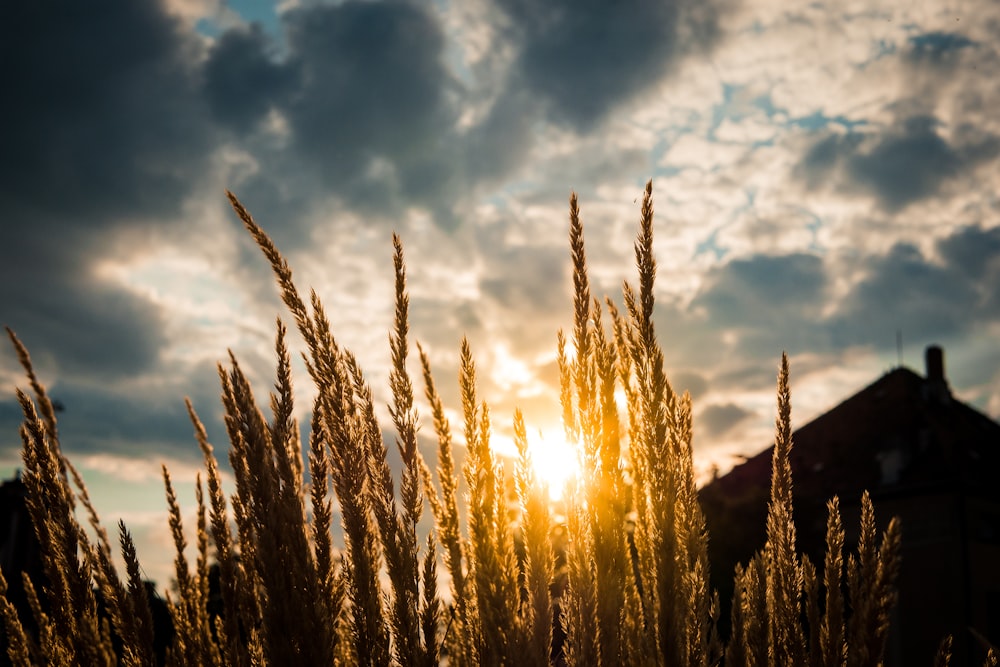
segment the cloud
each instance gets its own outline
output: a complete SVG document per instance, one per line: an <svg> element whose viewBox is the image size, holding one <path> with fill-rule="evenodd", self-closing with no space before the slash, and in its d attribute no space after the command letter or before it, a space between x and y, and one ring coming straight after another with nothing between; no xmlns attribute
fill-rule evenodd
<svg viewBox="0 0 1000 667"><path fill-rule="evenodd" d="M930 62L937 65L954 63L964 50L976 46L977 43L960 33L941 31L932 31L910 37L906 57L916 63Z"/></svg>
<svg viewBox="0 0 1000 667"><path fill-rule="evenodd" d="M185 32L180 21L166 14L158 3L111 0L96 8L60 0L44 3L5 3L0 13L0 41L9 55L0 66L6 102L0 108L0 124L8 128L0 170L0 206L9 221L13 212L16 224L38 224L40 217L49 228L95 227L126 216L143 218L160 213L176 212L183 198L200 178L211 139L197 85L198 42Z"/></svg>
<svg viewBox="0 0 1000 667"><path fill-rule="evenodd" d="M299 225L307 215L302 203L331 195L353 211L384 220L397 219L412 207L431 211L440 225L454 225L454 207L468 181L462 167L462 145L455 131L457 116L453 98L462 91L444 64L445 40L435 16L421 5L405 2L345 2L334 5L314 4L289 10L282 15L286 52L280 56L260 29L235 28L220 37L208 65L208 82L217 115L234 131L246 133L270 119L278 122L268 137L260 131L247 142L261 169L243 184L250 207L282 209L282 218Z"/></svg>
<svg viewBox="0 0 1000 667"><path fill-rule="evenodd" d="M942 239L936 244L937 250L946 265L984 286L988 284L987 280L1000 269L1000 227L984 229L978 226L967 226L957 230L949 236Z"/></svg>
<svg viewBox="0 0 1000 667"><path fill-rule="evenodd" d="M156 367L166 341L163 330L165 315L157 306L117 286L92 275L82 267L59 262L65 254L45 255L41 254L30 257L31 268L25 266L28 262L18 261L0 266L0 302L6 322L30 349L42 353L39 361L55 367L60 372L107 382L149 371ZM21 281L25 275L32 275L31 289L25 290Z"/></svg>
<svg viewBox="0 0 1000 667"><path fill-rule="evenodd" d="M995 136L963 126L954 129L950 137L942 133L940 124L934 117L918 115L905 118L898 125L876 133L829 134L815 141L805 154L797 167L797 173L810 189L817 189L830 182L843 189L872 194L886 212L895 213L917 202L933 198L941 194L945 187L996 156L1000 150L1000 141Z"/></svg>
<svg viewBox="0 0 1000 667"><path fill-rule="evenodd" d="M482 388L505 429L514 402L547 416L541 403L555 403L554 330L572 323L565 203L571 187L581 195L594 295L619 295L621 278L633 279L631 248L641 185L653 176L657 194L657 324L671 378L705 402L709 428L724 429L736 406L756 414L719 437L733 447L769 430L776 359L787 348L809 375L808 405L823 406L868 378L901 326L908 341L941 334L949 350L980 344L973 367L989 367L984 333L998 325L997 211L993 197L1000 125L996 122L997 8L979 2L974 23L936 9L917 21L892 4L846 17L836 3L739 5L720 2L477 0L465 3L287 1L258 27L242 6L187 0L136 5L113 0L88 13L60 0L44 5L0 8L0 37L16 56L0 65L9 84L0 117L13 131L0 155L0 213L6 234L0 248L0 313L23 337L65 405L66 441L80 453L138 457L159 449L182 461L198 455L179 397L195 389L198 406L219 406L211 361L231 345L261 388L270 382L272 317L283 310L267 266L225 205L220 188L233 188L287 255L302 290L313 284L324 297L340 342L357 352L384 407L391 307L390 225L404 235L409 263L413 336L427 344L449 405L456 406L457 341L467 333L480 361ZM14 444L18 418L14 404L0 401L0 419ZM0 366L4 383L21 376L9 356ZM205 412L213 437L225 441L216 415ZM186 269L167 259L196 257ZM848 358L852 373L833 380Z"/></svg>
<svg viewBox="0 0 1000 667"><path fill-rule="evenodd" d="M868 258L863 269L865 274L844 298L830 324L838 345L869 344L881 340L889 342L895 330L902 330L905 336L928 340L947 339L975 327L1000 320L1000 303L991 287L1000 273L1000 228L984 229L972 227L960 229L936 243L942 262L937 262L909 243L896 244L886 255Z"/></svg>
<svg viewBox="0 0 1000 667"><path fill-rule="evenodd" d="M237 186L250 208L284 221L286 240L301 246L306 240L306 225L315 217L313 207L321 200L326 211L342 207L367 217L367 224L395 224L415 210L428 213L444 229L454 229L468 213L469 204L484 184L495 184L519 166L531 148L531 132L538 104L519 89L484 98L471 82L462 82L448 62L448 45L439 16L420 4L402 1L372 2L351 1L335 4L309 3L281 14L285 37L279 47L259 26L236 26L219 36L206 63L205 92L215 118L236 136L252 157L255 167Z"/></svg>
<svg viewBox="0 0 1000 667"><path fill-rule="evenodd" d="M695 423L696 428L703 429L705 436L712 438L726 434L742 422L754 416L754 413L732 403L725 404L712 404L701 410Z"/></svg>
<svg viewBox="0 0 1000 667"><path fill-rule="evenodd" d="M843 160L853 154L865 138L859 133L850 133L846 134L830 132L813 143L805 153L796 168L797 175L804 181L810 189L816 189L830 180L835 175L834 170Z"/></svg>
<svg viewBox="0 0 1000 667"><path fill-rule="evenodd" d="M123 482L139 485L157 484L163 482L162 465L166 465L173 479L194 480L199 473L204 474L204 468L200 459L196 465L189 462L174 460L151 460L147 458L133 458L113 455L105 452L79 456L75 465L81 470L94 471ZM226 483L232 484L231 476L224 471L222 475Z"/></svg>
<svg viewBox="0 0 1000 667"><path fill-rule="evenodd" d="M610 112L648 90L673 69L686 54L708 50L719 36L718 17L722 3L699 3L676 0L657 2L630 0L619 2L556 0L494 0L507 21L505 36L519 47L513 66L513 83L546 100L551 118L582 132L588 132L601 122Z"/></svg>
<svg viewBox="0 0 1000 667"><path fill-rule="evenodd" d="M245 135L254 130L270 111L287 103L287 97L298 83L296 70L278 61L277 45L273 43L258 23L232 28L221 35L211 48L204 69L204 94L212 112L217 120L240 135Z"/></svg>
<svg viewBox="0 0 1000 667"><path fill-rule="evenodd" d="M848 176L856 184L871 190L885 209L889 211L899 210L916 201L934 196L946 182L960 176L983 161L994 157L1000 148L1000 142L993 136L971 138L967 144L960 139L950 142L939 133L937 120L927 117L917 116L908 118L902 124L902 128L881 137L869 152L851 155L847 164Z"/></svg>
<svg viewBox="0 0 1000 667"><path fill-rule="evenodd" d="M405 2L348 2L334 6L319 6L291 11L286 16L291 65L300 70L301 85L295 92L287 111L297 151L316 160L330 184L374 180L384 183L395 181L401 194L414 195L432 176L420 169L438 137L450 126L451 118L444 96L449 79L441 59L444 41L438 25L427 12ZM379 172L378 158L387 159L392 163Z"/></svg>
<svg viewBox="0 0 1000 667"><path fill-rule="evenodd" d="M94 7L58 1L45 3L5 3L0 11L0 40L9 56L2 59L5 102L0 108L0 125L6 128L0 167L0 211L5 233L0 249L0 313L44 362L46 355L62 370L108 380L146 371L156 365L163 342L160 308L95 274L95 259L119 252L138 252L182 210L185 199L203 179L214 142L198 86L199 42L158 4L113 0ZM126 248L116 247L116 235L127 228L133 233Z"/></svg>
<svg viewBox="0 0 1000 667"><path fill-rule="evenodd" d="M974 327L990 326L1000 320L1000 301L990 288L1000 277L1000 228L962 227L934 242L927 252L908 242L899 242L884 253L875 252L852 260L844 251L821 256L802 253L777 256L759 255L735 259L709 271L699 291L673 328L691 331L692 341L701 335L714 346L733 350L738 358L749 360L777 354L781 350L833 355L857 345L878 349L891 347L896 330L902 330L908 340L948 339ZM725 385L740 386L733 363L729 363ZM751 375L758 370L751 365Z"/></svg>
<svg viewBox="0 0 1000 667"><path fill-rule="evenodd" d="M709 385L707 379L701 374L691 371L682 371L670 377L669 379L675 391L683 392L687 391L695 402L707 390Z"/></svg>
<svg viewBox="0 0 1000 667"><path fill-rule="evenodd" d="M717 325L752 328L765 327L781 322L790 314L803 318L814 317L823 301L826 280L822 258L814 255L798 253L779 256L758 255L743 259L737 259L709 272L703 290L694 298L693 307L707 310L710 322Z"/></svg>
<svg viewBox="0 0 1000 667"><path fill-rule="evenodd" d="M135 383L122 386L67 379L61 379L47 385L47 392L65 408L58 416L63 450L69 455L98 456L104 452L114 460L125 458L146 458L150 452L155 452L155 460L166 459L178 461L197 462L201 457L183 401L185 393L190 395L196 406L218 405L218 383L209 384L213 368L207 367L185 376L184 381L191 384L182 388L167 382L158 387L153 383ZM0 403L0 433L8 435L0 440L0 448L14 450L21 445L16 435L23 417L16 402L6 397ZM221 438L225 432L221 421L212 411L201 415L212 438ZM18 385L27 389L27 382L19 380ZM192 379L207 380L198 384ZM48 374L42 374L43 383Z"/></svg>

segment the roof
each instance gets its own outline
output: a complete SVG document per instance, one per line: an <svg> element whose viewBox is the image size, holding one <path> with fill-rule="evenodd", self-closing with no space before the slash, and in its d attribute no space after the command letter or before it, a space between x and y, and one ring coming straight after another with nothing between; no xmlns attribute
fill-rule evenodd
<svg viewBox="0 0 1000 667"><path fill-rule="evenodd" d="M967 493L993 492L989 475L1000 465L1000 424L952 396L945 381L923 377L905 367L896 368L793 433L792 461L794 497L825 500L834 495L855 499L866 489L874 494L921 492L933 487L962 485ZM763 487L770 488L772 446L706 485L702 496L722 496L735 500Z"/></svg>
<svg viewBox="0 0 1000 667"><path fill-rule="evenodd" d="M816 557L824 551L828 499L839 496L842 507L857 503L866 489L877 503L879 498L923 495L961 490L965 496L996 498L995 472L1000 466L1000 425L952 395L944 378L941 348L937 348L938 365L929 363L926 378L903 366L893 370L794 432L791 456L794 513L800 549ZM710 537L709 551L713 564L713 584L722 590L731 587L732 567L739 562L745 562L764 544L767 509L770 494L773 445L702 487L699 494Z"/></svg>
<svg viewBox="0 0 1000 667"><path fill-rule="evenodd" d="M849 552L861 494L868 489L876 506L876 520L884 526L892 515L903 515L903 548L908 550L899 589L903 606L897 626L917 636L896 649L922 654L926 636L935 644L938 637L976 624L970 613L973 590L985 590L986 570L974 576L969 563L948 556L961 541L961 558L966 559L969 540L986 540L983 532L941 530L940 521L955 521L957 506L967 507L964 498L976 498L977 513L991 507L984 516L992 536L996 534L992 517L1000 515L1000 493L995 478L1000 462L1000 424L951 395L945 375L941 348L929 348L925 377L906 367L897 367L794 432L791 460L797 548L822 568L824 554L828 498L839 496ZM723 606L720 628L725 635L735 564L745 563L764 545L770 489L773 445L700 489L700 497L710 538L711 586L719 591ZM928 507L941 509L936 519L925 518ZM895 664L915 664L911 659L897 655ZM960 635L956 647L969 639ZM994 557L978 557L986 563Z"/></svg>

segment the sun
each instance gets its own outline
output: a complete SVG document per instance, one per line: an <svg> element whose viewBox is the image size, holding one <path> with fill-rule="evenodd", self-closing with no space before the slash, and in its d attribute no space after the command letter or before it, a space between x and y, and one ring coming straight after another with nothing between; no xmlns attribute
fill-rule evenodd
<svg viewBox="0 0 1000 667"><path fill-rule="evenodd" d="M561 428L539 431L535 438L529 438L529 450L533 469L539 481L547 487L550 500L557 502L563 498L567 484L579 474L579 463L576 447L567 441Z"/></svg>

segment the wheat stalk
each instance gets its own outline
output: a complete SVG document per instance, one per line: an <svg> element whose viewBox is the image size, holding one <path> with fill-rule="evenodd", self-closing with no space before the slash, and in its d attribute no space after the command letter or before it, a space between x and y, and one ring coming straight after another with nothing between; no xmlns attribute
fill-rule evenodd
<svg viewBox="0 0 1000 667"><path fill-rule="evenodd" d="M685 665L790 665L854 666L882 661L899 570L900 530L893 520L879 540L870 497L863 495L858 551L843 561L844 533L837 499L830 501L823 575L798 551L792 515L791 428L788 358L782 354L777 386L777 418L766 544L750 562L736 568L730 639L724 650L717 632L719 598L708 586L707 534L695 483L691 399L672 391L653 321L656 271L652 182L644 190L635 250L638 282L622 284L622 306L592 298L578 198L569 199L569 242L573 276L573 330L557 337L561 411L566 437L579 449L580 473L567 490L565 524L559 524L534 467L522 413L514 411L514 511L508 503L507 472L493 447L490 405L479 396L470 342L461 339L459 382L465 447L465 494L460 489L452 432L424 350L417 348L437 446L436 477L418 449L419 421L409 369L409 304L402 241L393 234L395 318L389 335L391 416L403 467L396 487L370 387L353 353L339 345L318 294L300 297L286 259L235 196L227 193L234 210L269 262L283 298L305 343L304 363L317 392L311 407L307 457L303 457L295 408L286 326L277 319L274 353L278 363L266 418L235 355L218 369L235 492L227 499L214 449L190 401L186 405L204 461L207 499L200 475L195 480L194 564L189 563L181 509L167 468L163 474L175 560L176 593L167 601L175 633L166 655L170 665L426 665ZM134 542L124 523L117 525L126 579L113 566L111 544L80 476L62 455L55 410L20 340L7 330L36 398L18 390L28 509L40 543L45 580L40 589L25 576L24 587L35 633L27 631L0 578L0 611L13 664L151 665L156 659L150 602ZM208 606L212 558L217 562L223 612L213 617ZM427 501L436 528L421 545L417 530ZM337 556L331 537L335 501L346 548ZM450 577L450 602L438 597L438 557ZM948 664L951 642L943 644L936 664ZM93 538L75 518L78 505L87 519Z"/></svg>

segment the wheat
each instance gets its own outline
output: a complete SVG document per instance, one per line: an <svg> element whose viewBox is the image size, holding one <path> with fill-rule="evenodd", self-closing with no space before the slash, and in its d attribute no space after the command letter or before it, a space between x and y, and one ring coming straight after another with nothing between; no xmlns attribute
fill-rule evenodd
<svg viewBox="0 0 1000 667"><path fill-rule="evenodd" d="M895 520L878 540L871 499L863 496L859 550L845 559L838 499L830 501L823 575L797 549L792 507L789 359L783 354L778 374L776 430L766 544L750 562L736 568L729 642L724 646L718 634L719 596L708 586L707 534L694 480L692 399L672 391L654 324L656 270L652 182L644 190L635 253L638 282L622 284L622 306L592 298L579 202L574 192L569 199L569 244L573 275L572 330L556 335L564 433L579 451L580 473L566 491L565 516L555 514L533 465L523 414L514 412L513 507L507 495L508 471L493 449L491 408L479 395L471 343L462 338L459 375L466 491L460 489L452 431L424 349L418 346L424 389L437 442L436 476L418 448L419 419L409 370L409 301L402 241L394 234L395 317L389 333L391 416L402 466L397 489L369 383L352 352L338 345L319 295L300 296L287 261L237 198L227 193L234 210L265 256L305 346L304 362L315 391L305 459L295 413L286 326L276 320L275 381L266 418L235 355L218 368L234 491L227 499L214 449L190 401L185 402L204 461L207 499L200 474L195 481L194 564L186 556L188 541L170 473L163 467L176 585L168 606L175 631L165 659L170 665L435 665L692 665L876 665L884 655L899 566L900 532ZM62 455L55 410L19 338L7 331L36 398L19 391L28 509L41 546L45 582L24 581L31 623L25 626L0 577L0 614L6 627L8 657L15 664L145 665L155 663L153 615L135 544L124 522L117 525L126 578L113 567L112 547L80 476ZM213 558L217 567L222 614L208 611ZM334 502L339 506L345 550L336 554L331 537ZM424 541L417 534L427 503L435 529ZM449 594L439 597L439 560L450 577ZM92 538L75 518L78 505L87 518ZM938 653L937 664L948 664L951 640Z"/></svg>

